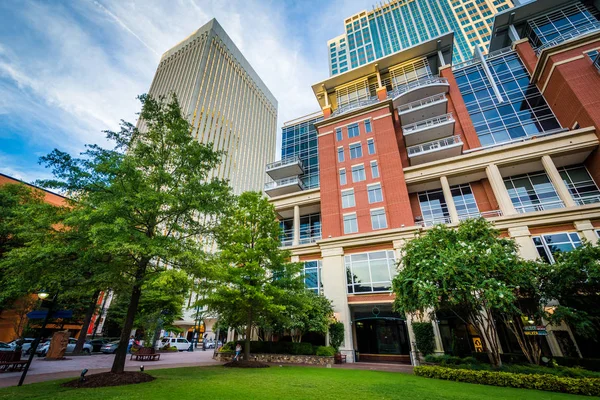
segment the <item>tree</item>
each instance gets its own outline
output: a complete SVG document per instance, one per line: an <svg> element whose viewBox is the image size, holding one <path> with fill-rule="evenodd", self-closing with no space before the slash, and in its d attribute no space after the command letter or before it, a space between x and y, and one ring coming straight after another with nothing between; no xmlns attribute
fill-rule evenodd
<svg viewBox="0 0 600 400"><path fill-rule="evenodd" d="M335 349L336 353L339 352L339 348L344 341L344 324L341 322L333 322L329 327L329 344Z"/></svg>
<svg viewBox="0 0 600 400"><path fill-rule="evenodd" d="M106 131L107 139L115 143L114 149L105 149L97 145L89 145L81 158L75 158L57 149L40 160L53 171L55 179L42 182L44 186L62 190L70 194L83 211L72 225L85 224L89 226L88 237L101 253L110 254L112 261L108 273L121 292L128 290L130 301L121 333L119 346L112 368L113 373L123 372L127 345L145 283L154 273L171 268L187 268L196 264L203 250L202 241L210 237L217 217L225 207L230 196L230 189L225 181L211 177L211 172L219 164L222 154L214 150L211 143L202 144L192 137L190 123L182 116L179 104L175 96L168 102L147 96L140 96L142 107L140 118L145 129L137 129L130 123L122 122L120 132Z"/></svg>
<svg viewBox="0 0 600 400"><path fill-rule="evenodd" d="M311 332L315 333L326 334L334 315L332 305L330 300L311 291L307 290L298 296L296 302L286 314L289 319L284 323L284 327L292 333L292 338L294 342L301 342L304 334Z"/></svg>
<svg viewBox="0 0 600 400"><path fill-rule="evenodd" d="M245 192L239 196L221 220L216 236L219 249L214 260L215 268L211 280L214 285L204 292L200 298L200 304L208 306L208 311L219 315L220 326L245 327L245 360L249 359L252 328L261 320L276 320L282 317L305 290L300 264L288 262L290 254L280 249L280 228L272 205L258 192Z"/></svg>
<svg viewBox="0 0 600 400"><path fill-rule="evenodd" d="M463 221L455 230L439 224L405 244L399 266L399 271L393 282L393 290L396 295L395 306L398 311L407 313L424 315L434 309L448 309L454 311L456 315L475 328L481 337L492 366L501 365L494 313L517 313L518 288L527 273L526 267L517 254L517 247L514 241L500 237L498 231L488 222L482 218Z"/></svg>

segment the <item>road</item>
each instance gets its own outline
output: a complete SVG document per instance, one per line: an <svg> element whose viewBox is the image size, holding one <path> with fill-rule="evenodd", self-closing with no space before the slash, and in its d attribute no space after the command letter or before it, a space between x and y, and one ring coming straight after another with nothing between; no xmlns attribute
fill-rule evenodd
<svg viewBox="0 0 600 400"><path fill-rule="evenodd" d="M66 355L66 359L55 361L48 361L43 358L34 357L24 384L79 376L82 370L88 368L88 374L110 371L115 356L111 354L91 354L93 355L72 356ZM170 368L190 366L206 366L222 364L212 360L213 350L204 351L200 350L192 352L162 353L159 361L149 362L141 362L130 360L128 355L126 362L126 370L135 371L144 364L145 370L163 368ZM6 372L0 374L0 387L15 386L18 382L22 372Z"/></svg>

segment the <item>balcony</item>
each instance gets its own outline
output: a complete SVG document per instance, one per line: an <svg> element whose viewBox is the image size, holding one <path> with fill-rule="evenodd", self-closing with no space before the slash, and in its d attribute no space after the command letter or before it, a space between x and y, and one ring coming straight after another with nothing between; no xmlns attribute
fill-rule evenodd
<svg viewBox="0 0 600 400"><path fill-rule="evenodd" d="M321 240L321 235L317 235L319 236L301 237L299 240L299 245L309 244L317 242L319 240Z"/></svg>
<svg viewBox="0 0 600 400"><path fill-rule="evenodd" d="M333 117L341 115L376 103L379 101L378 96L374 96L367 99L360 100L338 107L330 116Z"/></svg>
<svg viewBox="0 0 600 400"><path fill-rule="evenodd" d="M502 211L500 210L490 210L492 211L476 212L475 212L464 214L459 215L459 220L462 221L464 220L474 218L472 219L481 218L488 218L499 217L503 215Z"/></svg>
<svg viewBox="0 0 600 400"><path fill-rule="evenodd" d="M292 157L288 157L278 161L266 165L266 173L274 180L280 180L284 178L297 176L303 174L304 170L302 162L298 156L294 156Z"/></svg>
<svg viewBox="0 0 600 400"><path fill-rule="evenodd" d="M588 196L582 196L578 198L574 199L576 204L579 205L584 205L591 204L600 203L600 195L592 195Z"/></svg>
<svg viewBox="0 0 600 400"><path fill-rule="evenodd" d="M564 34L559 36L552 40L547 42L540 46L536 50L536 54L539 56L543 50L560 44L571 40L584 35L589 34L600 31L600 22L596 22L584 25L576 29L570 31Z"/></svg>
<svg viewBox="0 0 600 400"><path fill-rule="evenodd" d="M398 87L388 92L388 98L393 99L393 106L396 108L402 105L410 103L439 94L443 93L447 94L449 89L449 84L446 78L436 77L429 77L431 78L420 79Z"/></svg>
<svg viewBox="0 0 600 400"><path fill-rule="evenodd" d="M438 140L413 146L407 149L411 166L422 164L443 159L460 155L462 152L463 143L459 135L458 135Z"/></svg>
<svg viewBox="0 0 600 400"><path fill-rule="evenodd" d="M449 113L441 116L427 119L412 124L404 125L402 128L406 146L412 146L441 139L445 137L452 136L454 132L455 121L451 113Z"/></svg>
<svg viewBox="0 0 600 400"><path fill-rule="evenodd" d="M403 125L413 124L419 121L429 119L447 113L447 99L444 93L441 93L427 98L398 106L398 113Z"/></svg>
<svg viewBox="0 0 600 400"><path fill-rule="evenodd" d="M520 214L530 212L542 211L547 210L555 209L564 207L564 203L561 201L552 201L550 202L546 202L534 204L515 206L516 211Z"/></svg>
<svg viewBox="0 0 600 400"><path fill-rule="evenodd" d="M435 225L444 224L450 224L451 220L449 216L444 216L442 217L438 217L430 219L419 219L419 217L415 220L415 224L416 226L425 227L430 227Z"/></svg>
<svg viewBox="0 0 600 400"><path fill-rule="evenodd" d="M305 190L305 187L302 181L299 177L291 177L287 178L278 180L271 182L266 183L264 190L267 195L271 197L275 197L300 191Z"/></svg>

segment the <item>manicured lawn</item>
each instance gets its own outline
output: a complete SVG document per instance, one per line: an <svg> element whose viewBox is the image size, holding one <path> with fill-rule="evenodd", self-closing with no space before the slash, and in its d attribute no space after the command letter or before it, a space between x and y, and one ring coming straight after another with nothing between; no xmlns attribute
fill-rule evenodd
<svg viewBox="0 0 600 400"><path fill-rule="evenodd" d="M227 369L220 367L198 367L156 370L148 372L158 378L153 382L136 385L95 389L68 389L60 387L57 381L0 389L0 399L41 399L81 400L134 399L138 400L159 399L195 400L206 399L275 399L279 400L298 399L403 399L411 400L426 399L487 399L491 400L504 399L510 400L519 399L582 399L586 397L547 392L477 385L429 379L401 373L300 367L273 367L266 369Z"/></svg>

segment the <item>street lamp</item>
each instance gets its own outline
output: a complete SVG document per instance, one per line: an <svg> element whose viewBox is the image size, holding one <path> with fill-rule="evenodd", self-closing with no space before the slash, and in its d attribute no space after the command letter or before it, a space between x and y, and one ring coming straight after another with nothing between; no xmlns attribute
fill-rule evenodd
<svg viewBox="0 0 600 400"><path fill-rule="evenodd" d="M30 348L30 354L18 384L18 386L22 386L26 376L29 368L34 357L42 335L47 324L54 307L58 293L56 293L53 297L48 307L48 310L36 339L35 339ZM49 297L50 294L47 291L43 290L37 293L37 295L42 301Z"/></svg>

